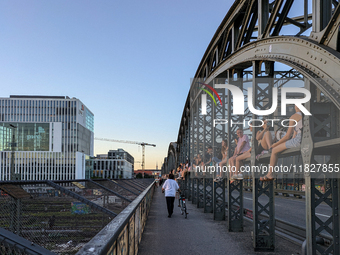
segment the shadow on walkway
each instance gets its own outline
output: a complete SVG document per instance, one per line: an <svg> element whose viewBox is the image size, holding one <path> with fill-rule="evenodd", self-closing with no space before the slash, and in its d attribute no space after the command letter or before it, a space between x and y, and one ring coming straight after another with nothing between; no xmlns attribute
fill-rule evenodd
<svg viewBox="0 0 340 255"><path fill-rule="evenodd" d="M139 249L138 255L163 255L220 254L242 255L249 254L259 254L264 255L283 254L292 255L301 253L301 247L297 245L276 236L276 252L254 252L251 238L252 224L246 221L244 225L244 232L227 232L227 221L213 221L213 215L210 213L203 213L203 209L198 209L189 201L187 202L189 214L187 220L180 212L178 205L178 200L175 200L175 204L174 213L171 218L167 217L166 201L160 187L155 191L151 207Z"/></svg>

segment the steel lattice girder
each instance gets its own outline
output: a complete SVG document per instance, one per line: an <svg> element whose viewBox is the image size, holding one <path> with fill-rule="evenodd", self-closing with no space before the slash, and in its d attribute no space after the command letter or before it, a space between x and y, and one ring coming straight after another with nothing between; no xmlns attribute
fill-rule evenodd
<svg viewBox="0 0 340 255"><path fill-rule="evenodd" d="M288 65L299 71L302 75L310 80L326 94L339 109L340 109L340 77L339 73L340 67L340 53L324 46L321 46L311 40L287 36L274 37L276 38L265 39L250 43L245 46L240 50L234 53L233 56L226 61L217 68L206 81L207 84L227 70L234 68L241 64L251 66L251 61L257 60L260 61L274 61L283 63Z"/></svg>
<svg viewBox="0 0 340 255"><path fill-rule="evenodd" d="M214 182L213 185L213 208L214 220L220 221L225 220L225 204L226 206L225 199L225 181L220 181L222 182Z"/></svg>
<svg viewBox="0 0 340 255"><path fill-rule="evenodd" d="M213 211L213 179L211 178L204 178L203 183L204 188L203 189L204 210L205 213L212 213Z"/></svg>
<svg viewBox="0 0 340 255"><path fill-rule="evenodd" d="M197 198L196 198L197 200L197 208L204 208L204 202L203 198L204 188L203 178L198 178L197 181L197 194L196 192Z"/></svg>
<svg viewBox="0 0 340 255"><path fill-rule="evenodd" d="M312 173L305 173L306 195L306 231L308 234L306 242L306 248L307 254L317 255L317 251L323 254L327 254L331 253L336 254L340 253L339 238L340 231L339 226L339 190L338 183L339 179L330 179L330 185L323 195L316 189L315 184L316 179L321 177L321 173L310 174ZM308 165L317 163L314 156L313 144L314 136L314 131L318 128L313 121L313 117L305 116L304 121L304 136L301 145L302 149L303 163ZM333 238L333 243L327 249L318 244L316 240L321 231L327 231ZM332 216L322 221L315 213L317 207L323 202L332 209ZM305 86L311 93L313 99L315 96L315 90L312 83L306 79ZM316 104L309 101L306 105L307 109L312 112L316 108ZM333 154L332 157L333 162L339 162L339 154Z"/></svg>
<svg viewBox="0 0 340 255"><path fill-rule="evenodd" d="M252 174L253 182L252 191L253 189L253 227L254 231L253 240L253 246L255 250L275 250L275 216L274 195L273 182L270 182L265 185L260 183L257 175L254 171ZM261 86L259 80L261 72L259 61L252 61L253 75L252 86L254 93L252 99L257 109L265 109L272 105L272 97L271 99L273 83L274 66L273 62L268 62L268 78L265 83L262 80ZM256 133L258 128L254 127L252 131L252 144L253 148L251 152L251 165L256 166L260 164L255 159L258 144L256 140ZM260 219L260 215L263 211L270 219L264 224ZM263 203L259 199L261 195L264 195L268 200ZM260 98L257 92L260 91L265 96ZM251 118L256 119L257 117L254 113ZM268 98L268 103L263 101Z"/></svg>
<svg viewBox="0 0 340 255"><path fill-rule="evenodd" d="M192 183L192 204L197 204L197 199L198 187L197 189L198 183L198 179L193 176Z"/></svg>
<svg viewBox="0 0 340 255"><path fill-rule="evenodd" d="M186 177L187 181L187 186L186 197L187 201L191 201L191 175L190 177L191 173L189 172L188 172Z"/></svg>
<svg viewBox="0 0 340 255"><path fill-rule="evenodd" d="M287 17L293 0L281 0L273 1L268 9L269 1L245 0L237 0L232 6L213 37L203 57L195 75L195 79L204 78L204 83L211 84L215 78L223 76L232 69L244 69L250 67L253 61L273 61L285 64L295 69L311 82L315 84L332 102L340 110L340 86L338 72L340 65L340 56L338 51L338 37L340 21L340 5L332 0L335 11L331 12L332 5L331 1L313 0L313 15L307 13L308 9L305 3L302 17L291 18ZM311 27L310 19L313 19L313 31L309 37L285 36L278 36L283 25L290 23L300 29L299 35ZM304 162L309 164L314 161L313 150L307 150L303 148L313 148L312 131L307 131L311 133L304 137L301 145ZM316 252L315 239L311 240L312 233L308 232L308 253ZM254 20L249 19L251 15L255 16L259 15L261 20L258 27L254 26ZM198 100L186 101L186 107L191 108L195 104L197 108ZM262 2L257 13L254 7L257 2ZM307 220L307 229L316 222ZM313 199L316 193L313 189L308 199ZM333 203L333 216L339 218ZM256 30L259 34L257 39L251 36ZM339 233L339 224L335 223L335 232ZM339 241L334 247L337 252L339 248ZM307 214L311 213L311 208L307 207ZM321 128L322 122L316 124ZM309 183L307 187L315 188ZM198 111L194 114L199 116ZM338 192L337 188L332 190ZM195 137L196 141L200 137Z"/></svg>
<svg viewBox="0 0 340 255"><path fill-rule="evenodd" d="M229 179L227 180L228 196L228 230L232 232L242 232L243 230L243 180L233 181L233 182Z"/></svg>

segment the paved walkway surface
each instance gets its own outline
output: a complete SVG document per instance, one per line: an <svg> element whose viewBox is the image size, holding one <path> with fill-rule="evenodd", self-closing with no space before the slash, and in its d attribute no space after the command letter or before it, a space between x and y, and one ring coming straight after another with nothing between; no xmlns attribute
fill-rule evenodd
<svg viewBox="0 0 340 255"><path fill-rule="evenodd" d="M139 249L138 255L188 255L195 254L199 255L212 254L229 254L234 255L257 254L266 255L281 254L294 255L301 254L301 246L295 244L277 236L276 237L276 252L254 252L251 239L252 223L244 221L244 232L227 232L227 221L214 221L212 213L203 213L203 209L199 209L189 201L187 202L189 215L187 219L180 214L180 210L177 206L179 200L175 200L175 206L174 213L171 218L167 217L166 201L162 193L160 188L155 190L151 207Z"/></svg>

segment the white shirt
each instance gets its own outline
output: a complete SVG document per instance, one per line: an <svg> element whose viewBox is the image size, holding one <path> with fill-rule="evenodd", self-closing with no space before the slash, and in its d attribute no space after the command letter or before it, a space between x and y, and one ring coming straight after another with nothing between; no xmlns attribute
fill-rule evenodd
<svg viewBox="0 0 340 255"><path fill-rule="evenodd" d="M243 135L242 138L240 138L238 139L237 148L238 153L243 153L249 150L250 149L249 140L248 136L247 135ZM243 151L239 151L239 150L241 146L244 141L246 142L242 150Z"/></svg>
<svg viewBox="0 0 340 255"><path fill-rule="evenodd" d="M163 185L163 187L162 187L165 191L165 197L175 197L176 192L179 188L179 187L176 181L172 179L167 179Z"/></svg>

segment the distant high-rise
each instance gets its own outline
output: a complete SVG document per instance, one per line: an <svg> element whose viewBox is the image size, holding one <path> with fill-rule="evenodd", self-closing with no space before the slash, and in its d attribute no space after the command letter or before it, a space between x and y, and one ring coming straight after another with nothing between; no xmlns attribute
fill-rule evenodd
<svg viewBox="0 0 340 255"><path fill-rule="evenodd" d="M79 99L62 96L11 96L8 98L0 98L0 180L9 180L13 179L30 180L60 180L88 178L90 173L86 171L86 159L93 155L94 139L94 115ZM11 177L11 172L16 175Z"/></svg>

